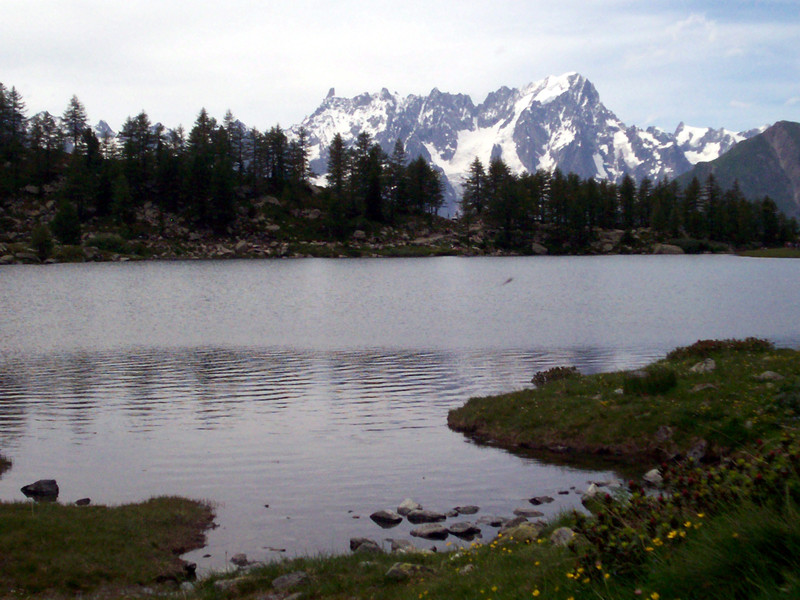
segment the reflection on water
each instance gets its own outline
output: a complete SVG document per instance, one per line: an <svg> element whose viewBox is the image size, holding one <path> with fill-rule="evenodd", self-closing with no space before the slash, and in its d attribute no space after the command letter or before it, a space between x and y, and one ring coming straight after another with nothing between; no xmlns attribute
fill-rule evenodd
<svg viewBox="0 0 800 600"><path fill-rule="evenodd" d="M444 427L447 411L471 397L527 386L532 372L559 364L576 364L586 372L615 367L621 357L595 349L557 353L510 351L305 351L203 348L192 350L139 350L90 354L86 352L4 357L0 362L0 445L16 462L0 482L0 498L20 499L18 488L38 478L58 478L64 503L89 495L96 502L119 503L170 492L218 501L220 528L211 533L210 546L194 559L211 552L210 564L221 569L220 558L241 551L264 558L270 545L293 552L342 551L351 535L381 535L366 515L381 508L392 508L410 494L441 510L472 502L505 515L525 503L526 495L584 488L587 480L611 476L551 467L495 449L482 449ZM577 493L564 501L577 503ZM402 526L394 533L408 535Z"/></svg>

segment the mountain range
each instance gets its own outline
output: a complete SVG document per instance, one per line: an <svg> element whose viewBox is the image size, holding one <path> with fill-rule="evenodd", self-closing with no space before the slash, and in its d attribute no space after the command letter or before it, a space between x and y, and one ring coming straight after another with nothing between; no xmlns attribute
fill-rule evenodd
<svg viewBox="0 0 800 600"><path fill-rule="evenodd" d="M712 161L698 163L694 168L677 179L678 183L684 187L695 177L701 182L705 181L709 174L713 174L722 189L730 189L736 182L745 198L759 200L768 195L787 216L800 218L800 123L779 121L760 134L742 142Z"/></svg>
<svg viewBox="0 0 800 600"><path fill-rule="evenodd" d="M446 198L445 215L454 215L461 186L473 160L477 156L486 166L492 158L499 157L516 173L559 168L564 172L619 182L627 173L638 181L645 179L676 178L700 162L716 159L739 143L763 132L763 128L743 132L688 126L682 123L672 133L653 127L628 126L603 104L593 84L577 72L551 76L518 89L503 87L489 94L482 103L475 105L469 95L444 93L435 88L426 96L402 96L384 89L377 93L365 93L352 98L337 97L333 88L314 112L289 130L289 136L296 136L301 128L306 129L312 171L324 175L327 171L327 151L336 133L341 134L346 144L353 143L360 133L366 132L390 154L397 139L402 139L410 159L421 155L442 172L445 178Z"/></svg>

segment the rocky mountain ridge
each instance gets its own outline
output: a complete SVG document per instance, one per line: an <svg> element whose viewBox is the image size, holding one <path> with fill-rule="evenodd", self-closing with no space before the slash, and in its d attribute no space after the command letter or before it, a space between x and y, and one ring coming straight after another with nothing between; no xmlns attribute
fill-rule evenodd
<svg viewBox="0 0 800 600"><path fill-rule="evenodd" d="M476 106L468 95L444 93L434 88L428 96L402 96L384 89L374 94L365 93L352 98L337 97L333 88L317 109L288 132L295 136L304 127L310 147L310 164L315 173L325 176L327 169L327 150L338 132L349 145L365 131L390 154L397 139L403 140L410 158L422 156L438 168L445 177L448 201L444 213L455 214L455 204L470 164L477 156L485 165L493 157L501 157L514 172L560 169L565 172L618 182L627 174L639 181L645 179L674 178L691 169L697 162L715 159L741 141L760 133L764 128L743 132L679 125L674 134L652 127L645 129L626 125L602 103L594 85L579 73L568 73L558 76L551 76L519 89L501 87Z"/></svg>

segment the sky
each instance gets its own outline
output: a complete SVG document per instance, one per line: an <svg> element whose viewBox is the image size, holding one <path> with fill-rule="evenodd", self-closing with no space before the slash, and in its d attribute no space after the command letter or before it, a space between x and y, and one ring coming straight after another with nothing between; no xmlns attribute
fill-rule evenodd
<svg viewBox="0 0 800 600"><path fill-rule="evenodd" d="M595 84L603 104L628 125L655 126L673 132L679 123L741 131L784 120L800 121L800 0L548 0L393 0L229 0L213 3L201 0L3 0L0 9L0 83L21 93L29 117L44 109L61 116L73 94L84 104L92 124L103 118L117 131L125 119L145 111L153 122L190 129L201 107L220 120L228 109L249 127L292 126L314 111L333 86L337 96L348 97L385 88L403 95L426 95L435 87L444 92L469 94L476 105L501 86L519 88L550 75L577 71Z"/></svg>

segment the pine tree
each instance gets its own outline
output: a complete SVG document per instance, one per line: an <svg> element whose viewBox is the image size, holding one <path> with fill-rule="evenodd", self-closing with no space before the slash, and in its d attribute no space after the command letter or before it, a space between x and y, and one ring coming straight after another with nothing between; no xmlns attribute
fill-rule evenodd
<svg viewBox="0 0 800 600"><path fill-rule="evenodd" d="M82 134L87 127L88 120L85 108L76 95L73 95L62 117L62 126L66 140L71 143L73 152L79 148Z"/></svg>

